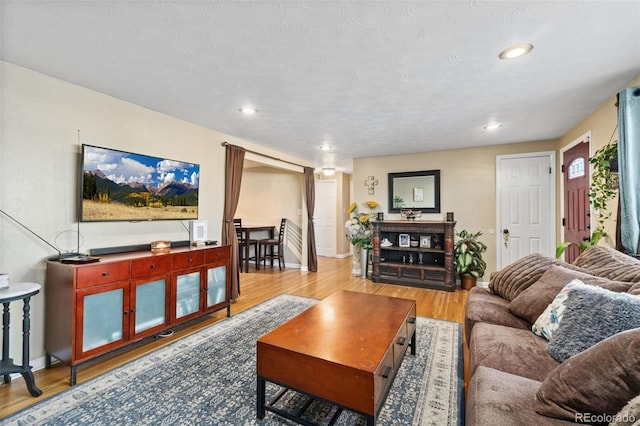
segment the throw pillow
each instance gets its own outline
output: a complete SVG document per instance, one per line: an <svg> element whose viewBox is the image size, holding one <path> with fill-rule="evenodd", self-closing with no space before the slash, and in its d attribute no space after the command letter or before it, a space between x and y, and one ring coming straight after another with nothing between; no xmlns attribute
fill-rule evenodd
<svg viewBox="0 0 640 426"><path fill-rule="evenodd" d="M532 331L536 334L549 340L551 340L554 334L557 329L566 307L566 301L572 288L583 284L577 279L572 281L562 288L561 290L543 312L535 321L532 327Z"/></svg>
<svg viewBox="0 0 640 426"><path fill-rule="evenodd" d="M491 293L496 294L509 301L513 300L523 291L539 279L546 270L552 265L561 265L569 269L582 271L586 273L588 271L572 265L558 259L548 257L538 253L533 253L515 261L499 271L493 272L490 277L489 286Z"/></svg>
<svg viewBox="0 0 640 426"><path fill-rule="evenodd" d="M566 307L558 327L548 345L546 350L552 357L561 362L576 354L617 333L634 328L640 327L640 297L622 293L616 293L608 290L593 286L580 285L570 289L566 303Z"/></svg>
<svg viewBox="0 0 640 426"><path fill-rule="evenodd" d="M640 426L640 394L634 398L627 403L614 417L612 422L610 422L609 426Z"/></svg>
<svg viewBox="0 0 640 426"><path fill-rule="evenodd" d="M627 292L633 284L626 282L612 281L608 279L569 269L559 265L551 265L536 282L522 292L515 298L511 302L508 306L510 312L532 323L539 317L548 305L552 302L554 298L566 284L575 279L579 279L583 283L599 286L615 292Z"/></svg>
<svg viewBox="0 0 640 426"><path fill-rule="evenodd" d="M640 261L633 257L622 252L606 246L599 246L597 245L588 247L573 263L574 265L585 269L591 274L618 281L635 282L640 282Z"/></svg>
<svg viewBox="0 0 640 426"><path fill-rule="evenodd" d="M587 423L603 422L602 417L598 419L594 416L615 416L640 390L640 328L619 333L606 339L586 350L572 357L553 370L544 380L537 393L534 408L537 413L551 417Z"/></svg>

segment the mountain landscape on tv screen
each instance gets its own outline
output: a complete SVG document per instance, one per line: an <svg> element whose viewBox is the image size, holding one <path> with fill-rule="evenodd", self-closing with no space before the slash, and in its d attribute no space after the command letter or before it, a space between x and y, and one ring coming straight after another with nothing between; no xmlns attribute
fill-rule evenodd
<svg viewBox="0 0 640 426"><path fill-rule="evenodd" d="M123 220L198 219L198 187L199 169L198 165L94 147L86 146L83 162L82 209L82 221Z"/></svg>
<svg viewBox="0 0 640 426"><path fill-rule="evenodd" d="M188 183L176 182L166 182L157 188L149 186L136 182L125 184L118 184L110 180L99 170L95 170L85 174L92 175L95 182L95 187L96 191L88 196L87 199L91 199L99 193L108 194L111 202L118 202L135 206L143 206L144 199L153 202L160 202L165 205L197 206L198 188ZM88 190L92 186L91 181L91 177L85 175L85 186Z"/></svg>

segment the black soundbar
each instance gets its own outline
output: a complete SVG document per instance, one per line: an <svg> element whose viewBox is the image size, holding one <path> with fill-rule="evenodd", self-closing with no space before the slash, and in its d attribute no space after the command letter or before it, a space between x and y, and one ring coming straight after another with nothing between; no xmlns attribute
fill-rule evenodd
<svg viewBox="0 0 640 426"><path fill-rule="evenodd" d="M148 244L143 244L122 246L99 248L94 248L89 251L91 256L95 256L129 252L140 251L151 251L151 243ZM175 241L171 242L171 247L182 247L191 245L189 240L183 240L181 241Z"/></svg>

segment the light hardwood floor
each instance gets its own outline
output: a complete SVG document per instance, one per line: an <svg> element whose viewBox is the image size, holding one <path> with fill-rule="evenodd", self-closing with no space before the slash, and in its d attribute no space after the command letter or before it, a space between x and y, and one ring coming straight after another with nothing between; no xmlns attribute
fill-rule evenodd
<svg viewBox="0 0 640 426"><path fill-rule="evenodd" d="M318 273L301 272L297 269L287 268L280 272L277 267L262 269L256 273L253 267L249 273L241 273L241 295L231 307L232 315L243 311L277 295L285 293L321 299L340 289L412 299L416 300L417 315L459 322L463 322L465 306L468 292L464 290L449 292L423 289L405 286L374 283L370 280L351 276L351 258L341 259L319 257ZM36 384L43 391L43 395L37 398L30 396L21 377L16 378L9 384L0 384L0 418L11 414L69 387L69 368L58 364L49 369L35 372ZM171 337L146 340L142 343L131 346L111 356L102 358L98 361L88 363L78 368L77 383L81 383L184 336L199 330L226 317L226 309L212 314L175 332ZM465 368L467 364L468 356L465 343Z"/></svg>

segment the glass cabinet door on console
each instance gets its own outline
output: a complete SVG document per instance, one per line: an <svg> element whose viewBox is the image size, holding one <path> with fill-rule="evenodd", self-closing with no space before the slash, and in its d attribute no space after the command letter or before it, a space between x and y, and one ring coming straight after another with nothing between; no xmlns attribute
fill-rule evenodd
<svg viewBox="0 0 640 426"><path fill-rule="evenodd" d="M226 288L227 282L227 269L225 265L210 267L207 270L206 293L206 303L205 310L224 302L227 300L227 292Z"/></svg>
<svg viewBox="0 0 640 426"><path fill-rule="evenodd" d="M80 320L80 326L77 330L77 338L80 343L76 348L77 352L76 357L81 358L103 352L120 345L128 338L128 321L127 308L129 304L128 282L121 282L108 285L87 289L78 293L78 306L81 313Z"/></svg>
<svg viewBox="0 0 640 426"><path fill-rule="evenodd" d="M218 250L210 250L205 252L204 260L203 305L203 313L215 311L226 305L228 307L228 303L230 290L230 281L231 281L229 264L230 256L230 246L222 247ZM226 315L230 315L229 307Z"/></svg>
<svg viewBox="0 0 640 426"><path fill-rule="evenodd" d="M190 316L195 316L200 312L201 276L201 268L193 270L185 271L175 275L174 284L175 303L174 308L174 319L185 319Z"/></svg>
<svg viewBox="0 0 640 426"><path fill-rule="evenodd" d="M169 315L169 306L166 302L169 298L169 275L161 275L163 276L154 277L141 280L132 281L131 290L131 295L132 331L132 335L137 338L147 334L152 334L165 328L168 323Z"/></svg>

